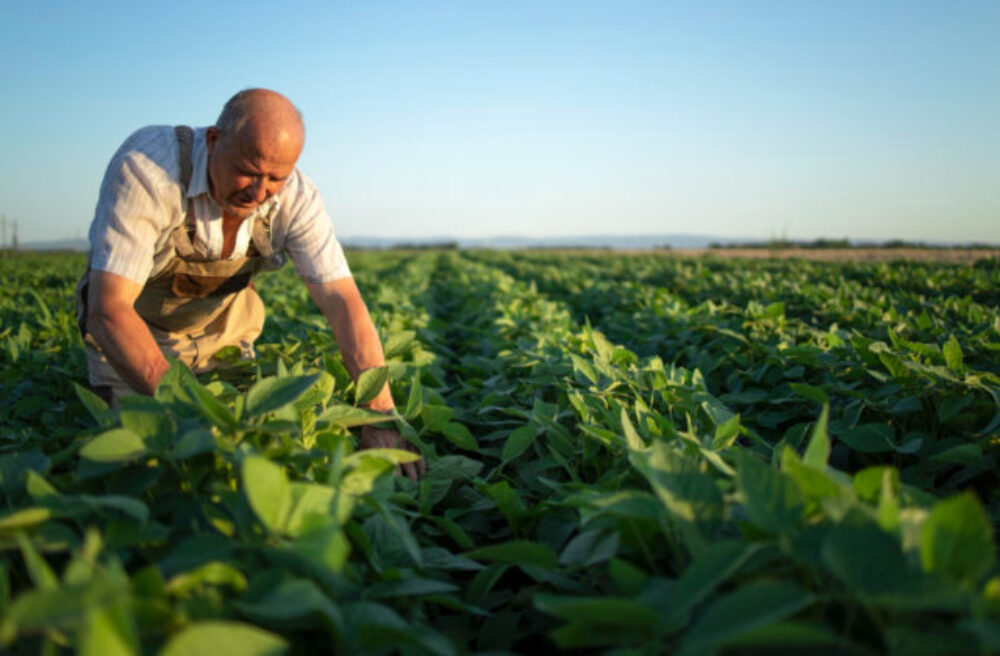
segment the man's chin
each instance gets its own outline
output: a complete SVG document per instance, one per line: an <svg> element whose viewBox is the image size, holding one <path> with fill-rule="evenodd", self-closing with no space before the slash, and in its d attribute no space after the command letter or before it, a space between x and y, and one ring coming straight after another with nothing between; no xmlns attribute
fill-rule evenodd
<svg viewBox="0 0 1000 656"><path fill-rule="evenodd" d="M257 209L258 205L253 205L249 206L240 204L229 204L226 208L226 213L227 213L236 218L247 218Z"/></svg>

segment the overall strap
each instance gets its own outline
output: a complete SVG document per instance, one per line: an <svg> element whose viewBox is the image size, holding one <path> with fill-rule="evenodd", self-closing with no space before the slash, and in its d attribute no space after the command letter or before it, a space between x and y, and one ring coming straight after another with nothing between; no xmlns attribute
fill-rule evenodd
<svg viewBox="0 0 1000 656"><path fill-rule="evenodd" d="M178 143L178 156L180 168L180 181L182 186L185 190L189 187L192 174L192 156L194 132L192 128L188 126L180 125L174 128Z"/></svg>
<svg viewBox="0 0 1000 656"><path fill-rule="evenodd" d="M174 128L178 143L178 161L180 169L180 181L182 189L182 200L187 199L185 217L182 226L174 231L172 241L178 256L186 258L195 254L192 239L195 226L193 208L191 200L187 198L186 192L190 185L192 174L192 158L194 131L190 126L180 125Z"/></svg>

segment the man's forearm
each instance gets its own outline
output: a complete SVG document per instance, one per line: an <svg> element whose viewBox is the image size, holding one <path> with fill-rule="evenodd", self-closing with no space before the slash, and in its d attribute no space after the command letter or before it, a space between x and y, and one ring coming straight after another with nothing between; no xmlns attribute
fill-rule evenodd
<svg viewBox="0 0 1000 656"><path fill-rule="evenodd" d="M364 370L385 365L385 360L380 338L363 303L358 308L354 308L339 315L333 323L333 329L347 369L355 381ZM388 384L382 390L369 406L372 410L388 412L395 408Z"/></svg>
<svg viewBox="0 0 1000 656"><path fill-rule="evenodd" d="M345 279L336 281L309 285L309 291L330 325L339 346L346 367L355 381L364 370L385 365L385 360L380 338L366 307L352 279ZM393 411L394 405L389 386L387 383L382 391L369 405L371 409L383 412Z"/></svg>
<svg viewBox="0 0 1000 656"><path fill-rule="evenodd" d="M88 330L100 347L114 368L125 381L139 393L150 395L154 393L160 380L170 366L145 323L131 307L120 307L100 312L91 313L88 323Z"/></svg>

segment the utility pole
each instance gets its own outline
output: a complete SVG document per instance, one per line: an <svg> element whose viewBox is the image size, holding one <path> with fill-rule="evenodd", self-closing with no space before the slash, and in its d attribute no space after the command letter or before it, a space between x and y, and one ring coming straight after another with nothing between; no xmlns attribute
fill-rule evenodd
<svg viewBox="0 0 1000 656"><path fill-rule="evenodd" d="M0 257L6 256L7 224L7 218L5 214L0 214Z"/></svg>
<svg viewBox="0 0 1000 656"><path fill-rule="evenodd" d="M18 224L17 220L13 220L12 223L13 228L12 243L12 250L15 255L18 251L18 239L17 232Z"/></svg>

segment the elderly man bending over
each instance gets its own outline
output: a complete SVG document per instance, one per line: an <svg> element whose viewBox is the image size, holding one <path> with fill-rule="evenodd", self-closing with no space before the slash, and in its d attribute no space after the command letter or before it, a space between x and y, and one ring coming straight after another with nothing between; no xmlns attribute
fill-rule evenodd
<svg viewBox="0 0 1000 656"><path fill-rule="evenodd" d="M314 183L295 167L305 139L301 114L287 98L273 91L252 88L238 93L227 102L214 127L148 126L132 134L115 154L105 174L90 234L90 266L80 285L78 316L86 340L90 385L110 403L130 393L152 394L168 366L166 356L176 357L198 372L211 367L213 355L224 346L237 345L249 358L264 321L264 306L250 281L257 272L281 267L289 256L337 338L348 370L356 378L364 370L385 364L381 344ZM360 445L411 448L396 431L364 427ZM387 385L369 407L390 414L393 402ZM423 470L423 460L403 468L412 479Z"/></svg>

